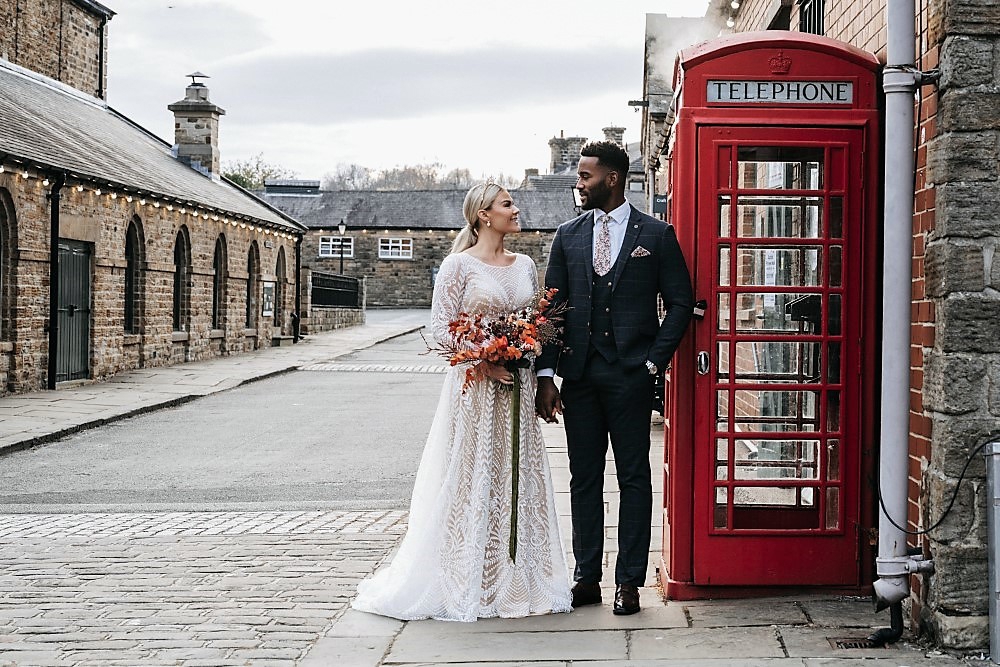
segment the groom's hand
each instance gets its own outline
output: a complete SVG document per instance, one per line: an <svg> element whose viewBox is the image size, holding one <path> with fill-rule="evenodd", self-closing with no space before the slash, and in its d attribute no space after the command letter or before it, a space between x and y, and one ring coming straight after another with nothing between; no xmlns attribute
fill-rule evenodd
<svg viewBox="0 0 1000 667"><path fill-rule="evenodd" d="M536 413L547 423L558 423L557 415L563 412L560 395L553 378L543 376L538 378L538 382L535 400Z"/></svg>

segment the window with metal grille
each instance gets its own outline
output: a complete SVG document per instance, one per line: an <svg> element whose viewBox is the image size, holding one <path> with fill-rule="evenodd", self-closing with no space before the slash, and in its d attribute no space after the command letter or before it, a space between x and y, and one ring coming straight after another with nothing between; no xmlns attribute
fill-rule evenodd
<svg viewBox="0 0 1000 667"><path fill-rule="evenodd" d="M173 304L173 331L187 331L190 318L191 271L191 256L190 243L186 234L186 229L182 228L178 234L175 242L174 257Z"/></svg>
<svg viewBox="0 0 1000 667"><path fill-rule="evenodd" d="M342 256L345 258L353 258L354 254L354 237L324 236L319 237L319 257L325 257L338 258Z"/></svg>
<svg viewBox="0 0 1000 667"><path fill-rule="evenodd" d="M212 329L219 329L223 328L226 280L227 276L227 256L224 237L220 235L217 239L213 261L213 277L212 300Z"/></svg>
<svg viewBox="0 0 1000 667"><path fill-rule="evenodd" d="M412 259L413 255L413 240L410 238L379 238L379 259Z"/></svg>
<svg viewBox="0 0 1000 667"><path fill-rule="evenodd" d="M247 266L248 270L246 300L246 313L245 324L246 328L256 328L257 316L258 295L260 276L260 261L258 248L256 242L252 242L249 250Z"/></svg>
<svg viewBox="0 0 1000 667"><path fill-rule="evenodd" d="M799 19L799 30L806 33L824 35L824 0L804 0L800 2Z"/></svg>
<svg viewBox="0 0 1000 667"><path fill-rule="evenodd" d="M139 332L139 314L140 284L141 251L138 227L135 221L131 221L127 230L126 237L125 257L126 263L125 269L124 310L123 328L126 333L133 334Z"/></svg>

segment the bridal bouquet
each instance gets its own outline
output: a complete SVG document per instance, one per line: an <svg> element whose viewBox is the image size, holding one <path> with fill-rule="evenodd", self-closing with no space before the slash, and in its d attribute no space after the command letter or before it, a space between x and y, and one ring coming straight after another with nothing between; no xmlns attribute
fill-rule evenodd
<svg viewBox="0 0 1000 667"><path fill-rule="evenodd" d="M503 365L512 373L511 420L512 470L511 521L509 552L511 560L516 560L517 509L519 474L519 445L521 394L519 368L530 368L532 357L540 354L543 344L561 344L561 325L566 303L553 304L553 299L558 290L554 288L544 288L537 291L527 306L515 312L497 315L460 313L457 318L448 324L452 345L436 347L437 351L447 358L452 366L468 363L462 388L463 393L476 381L485 377L481 363L486 362Z"/></svg>

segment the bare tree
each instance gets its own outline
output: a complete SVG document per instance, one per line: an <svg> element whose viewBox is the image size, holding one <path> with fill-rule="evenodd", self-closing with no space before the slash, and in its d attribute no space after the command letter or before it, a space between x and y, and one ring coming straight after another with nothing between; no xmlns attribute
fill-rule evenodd
<svg viewBox="0 0 1000 667"><path fill-rule="evenodd" d="M334 171L326 174L323 179L323 190L365 190L372 189L375 176L371 169L354 163L346 164L342 163L337 165Z"/></svg>
<svg viewBox="0 0 1000 667"><path fill-rule="evenodd" d="M286 168L266 162L261 152L257 154L246 160L229 161L223 166L222 173L225 177L248 190L257 190L263 188L265 179L282 178L294 178L296 173Z"/></svg>

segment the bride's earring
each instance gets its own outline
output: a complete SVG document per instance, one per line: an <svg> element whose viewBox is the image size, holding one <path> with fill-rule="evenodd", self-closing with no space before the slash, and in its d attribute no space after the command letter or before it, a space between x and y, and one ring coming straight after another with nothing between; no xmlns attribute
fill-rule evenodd
<svg viewBox="0 0 1000 667"><path fill-rule="evenodd" d="M491 227L491 221L489 220L488 219L486 223L487 227Z"/></svg>

